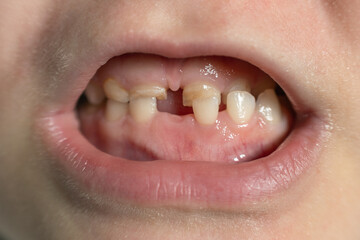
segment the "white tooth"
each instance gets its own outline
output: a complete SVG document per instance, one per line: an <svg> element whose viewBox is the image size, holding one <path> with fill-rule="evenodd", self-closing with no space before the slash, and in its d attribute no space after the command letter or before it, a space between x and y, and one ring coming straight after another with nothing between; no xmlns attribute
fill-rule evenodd
<svg viewBox="0 0 360 240"><path fill-rule="evenodd" d="M127 91L123 88L121 86L117 81L111 78L104 80L104 86L103 84L105 94L108 98L119 102L126 103L129 101L129 95Z"/></svg>
<svg viewBox="0 0 360 240"><path fill-rule="evenodd" d="M255 97L248 92L244 91L231 91L227 96L227 111L229 115L235 123L239 124L243 124L249 121L253 114L255 109Z"/></svg>
<svg viewBox="0 0 360 240"><path fill-rule="evenodd" d="M251 91L253 95L257 97L259 94L263 92L267 89L274 89L276 85L275 81L269 76L267 74L263 73L264 74L260 74L257 78L257 83L253 88Z"/></svg>
<svg viewBox="0 0 360 240"><path fill-rule="evenodd" d="M256 108L260 115L260 117L269 122L276 123L278 123L281 119L282 115L280 103L276 94L274 90L272 89L267 89L259 95L256 104Z"/></svg>
<svg viewBox="0 0 360 240"><path fill-rule="evenodd" d="M227 96L229 92L236 91L245 91L250 92L251 88L247 80L243 78L239 78L231 83L229 87L225 90L222 96L222 102L225 104L227 104Z"/></svg>
<svg viewBox="0 0 360 240"><path fill-rule="evenodd" d="M89 103L96 105L102 103L105 98L105 95L103 89L99 86L94 83L95 82L90 81L85 91L86 98L88 99Z"/></svg>
<svg viewBox="0 0 360 240"><path fill-rule="evenodd" d="M197 83L193 83L193 84L188 85L184 88L183 93L183 105L189 107L193 106L193 101L196 99L202 99L213 98L213 97L217 98L218 103L220 104L221 102L221 94L219 90L213 86L212 86L208 84Z"/></svg>
<svg viewBox="0 0 360 240"><path fill-rule="evenodd" d="M200 124L206 125L210 125L216 122L217 116L218 116L219 106L219 98L217 97L211 97L207 98L202 98L194 99L192 105L195 118Z"/></svg>
<svg viewBox="0 0 360 240"><path fill-rule="evenodd" d="M167 98L167 91L165 88L157 86L146 85L143 85L133 88L130 93L131 97L131 98L148 97L155 97L160 100L163 100Z"/></svg>
<svg viewBox="0 0 360 240"><path fill-rule="evenodd" d="M138 97L140 98L135 98L130 100L129 108L131 116L133 117L136 122L140 122L140 123L149 121L157 112L157 105L156 98L154 97Z"/></svg>
<svg viewBox="0 0 360 240"><path fill-rule="evenodd" d="M123 117L127 114L128 108L128 104L119 102L109 99L108 99L106 103L105 118L109 121L114 121L119 119Z"/></svg>

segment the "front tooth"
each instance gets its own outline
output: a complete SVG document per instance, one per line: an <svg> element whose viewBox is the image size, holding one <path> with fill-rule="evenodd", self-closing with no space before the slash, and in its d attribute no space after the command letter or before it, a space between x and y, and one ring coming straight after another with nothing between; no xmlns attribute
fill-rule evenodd
<svg viewBox="0 0 360 240"><path fill-rule="evenodd" d="M243 124L249 121L249 120L252 116L255 109L255 97L248 92L244 91L231 91L227 96L227 111L229 115L235 123L239 124Z"/></svg>
<svg viewBox="0 0 360 240"><path fill-rule="evenodd" d="M276 94L274 90L272 89L268 89L259 94L256 104L256 108L262 118L268 122L277 123L281 120L281 116L282 116L280 103Z"/></svg>
<svg viewBox="0 0 360 240"><path fill-rule="evenodd" d="M219 105L221 101L221 94L219 90L213 86L212 86L208 84L194 83L189 85L188 85L184 88L183 93L183 105L189 107L193 106L193 101L196 99L202 99L213 98L213 97L217 98Z"/></svg>
<svg viewBox="0 0 360 240"><path fill-rule="evenodd" d="M157 106L156 97L139 97L137 98L132 98L130 101L129 108L131 116L133 117L136 122L140 122L140 123L149 121L157 112Z"/></svg>
<svg viewBox="0 0 360 240"><path fill-rule="evenodd" d="M90 103L96 105L100 104L105 99L105 95L103 89L99 86L94 83L95 82L90 81L85 91L85 95L89 102Z"/></svg>
<svg viewBox="0 0 360 240"><path fill-rule="evenodd" d="M210 125L216 122L216 120L218 115L219 107L220 101L219 103L219 98L215 96L215 97L204 98L200 98L194 99L192 105L195 118L200 124L206 125Z"/></svg>
<svg viewBox="0 0 360 240"><path fill-rule="evenodd" d="M108 98L119 102L126 103L129 101L129 95L127 91L123 88L121 86L117 81L111 78L104 80L104 86L103 84L105 94Z"/></svg>
<svg viewBox="0 0 360 240"><path fill-rule="evenodd" d="M128 109L128 105L127 103L123 103L109 99L108 99L106 103L106 105L105 116L108 121L114 121L119 119L123 117L127 114Z"/></svg>
<svg viewBox="0 0 360 240"><path fill-rule="evenodd" d="M251 88L247 80L243 78L239 78L231 83L229 87L225 90L222 96L222 102L225 104L227 104L227 96L229 92L236 91L245 91L250 92Z"/></svg>

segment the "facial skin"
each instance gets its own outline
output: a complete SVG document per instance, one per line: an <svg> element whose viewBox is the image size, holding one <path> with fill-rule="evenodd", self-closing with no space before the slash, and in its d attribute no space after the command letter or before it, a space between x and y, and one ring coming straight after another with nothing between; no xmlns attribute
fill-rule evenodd
<svg viewBox="0 0 360 240"><path fill-rule="evenodd" d="M0 99L0 232L8 239L230 239L360 239L360 232L358 226L360 219L360 166L359 162L360 126L360 102L357 97L360 87L360 2L355 0L337 1L238 1L234 0L224 1L209 0L205 1L145 1L141 0L131 1L114 0L104 1L72 1L32 0L28 1L1 1L0 6ZM54 168L50 163L48 150L39 139L41 134L34 123L42 110L54 108L55 92L67 86L65 78L84 62L91 52L103 53L110 50L103 46L112 46L112 39L119 39L120 44L125 33L135 35L139 34L163 42L196 42L200 44L211 40L216 45L244 46L248 49L260 49L263 54L285 67L288 74L302 91L303 101L310 103L317 112L327 116L329 138L322 150L317 164L305 179L298 181L294 186L280 194L273 203L252 211L214 212L206 209L189 211L175 208L150 208L125 204L109 210L100 209L63 191L69 184L55 181Z"/></svg>

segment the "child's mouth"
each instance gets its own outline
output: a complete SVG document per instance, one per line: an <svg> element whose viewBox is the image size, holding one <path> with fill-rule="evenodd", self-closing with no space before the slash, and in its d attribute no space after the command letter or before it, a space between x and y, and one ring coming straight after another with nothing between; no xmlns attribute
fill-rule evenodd
<svg viewBox="0 0 360 240"><path fill-rule="evenodd" d="M59 88L58 100L54 97L53 109L44 109L38 127L44 130L44 141L55 160L56 171L61 169L63 181L71 184L65 188L75 194L86 195L88 199L99 199L110 204L117 202L150 206L167 206L227 209L246 207L255 202L259 203L285 190L315 162L321 149L321 143L324 139L325 121L301 101L301 94L290 80L284 80L278 68L271 69L265 60L254 61L258 67L237 58L222 57L216 52L186 56L185 45L176 50L169 50L170 54L165 54L167 49L157 46L158 50L142 48L136 49L130 47L119 54L119 49L104 57L108 61L103 65L92 62L91 77L83 68L76 73L79 80ZM152 54L125 54L128 52L147 52Z"/></svg>
<svg viewBox="0 0 360 240"><path fill-rule="evenodd" d="M163 159L177 161L206 161L232 163L249 161L266 156L275 150L287 134L291 126L293 118L289 103L274 81L262 71L247 63L230 58L220 57L198 57L186 59L170 59L154 55L136 54L127 54L111 60L100 69L90 82L85 92L87 100L80 102L77 109L80 122L80 128L85 137L99 149L109 154L130 160L145 161Z"/></svg>

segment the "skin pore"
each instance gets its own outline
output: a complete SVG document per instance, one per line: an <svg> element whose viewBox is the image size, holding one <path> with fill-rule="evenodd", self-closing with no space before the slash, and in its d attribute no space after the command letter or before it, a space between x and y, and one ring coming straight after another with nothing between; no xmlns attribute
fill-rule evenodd
<svg viewBox="0 0 360 240"><path fill-rule="evenodd" d="M11 240L26 239L249 239L359 239L360 201L359 125L360 103L358 96L360 85L360 2L356 0L334 1L319 0L290 2L285 0L269 1L229 1L121 0L82 0L74 1L32 0L28 1L1 1L0 6L0 100L0 234ZM224 211L203 208L189 209L181 207L150 207L129 203L118 204L106 199L88 194L78 194L75 182L53 164L54 157L42 140L42 133L36 123L42 113L57 109L59 94L66 95L65 99L80 97L67 89L78 69L85 69L105 63L110 52L118 51L152 53L176 58L206 55L222 55L242 58L256 63L257 54L276 63L276 67L280 66L282 74L290 83L288 89L301 92L299 99L302 105L312 106L313 112L326 119L327 137L315 165L306 174L284 191L280 192L270 200L241 208ZM193 48L194 45L202 46L210 42L209 48ZM91 77L94 73L85 72L76 74ZM186 46L183 52L177 51L178 46ZM272 66L266 65L264 72L271 71ZM132 40L130 46L124 45Z"/></svg>

